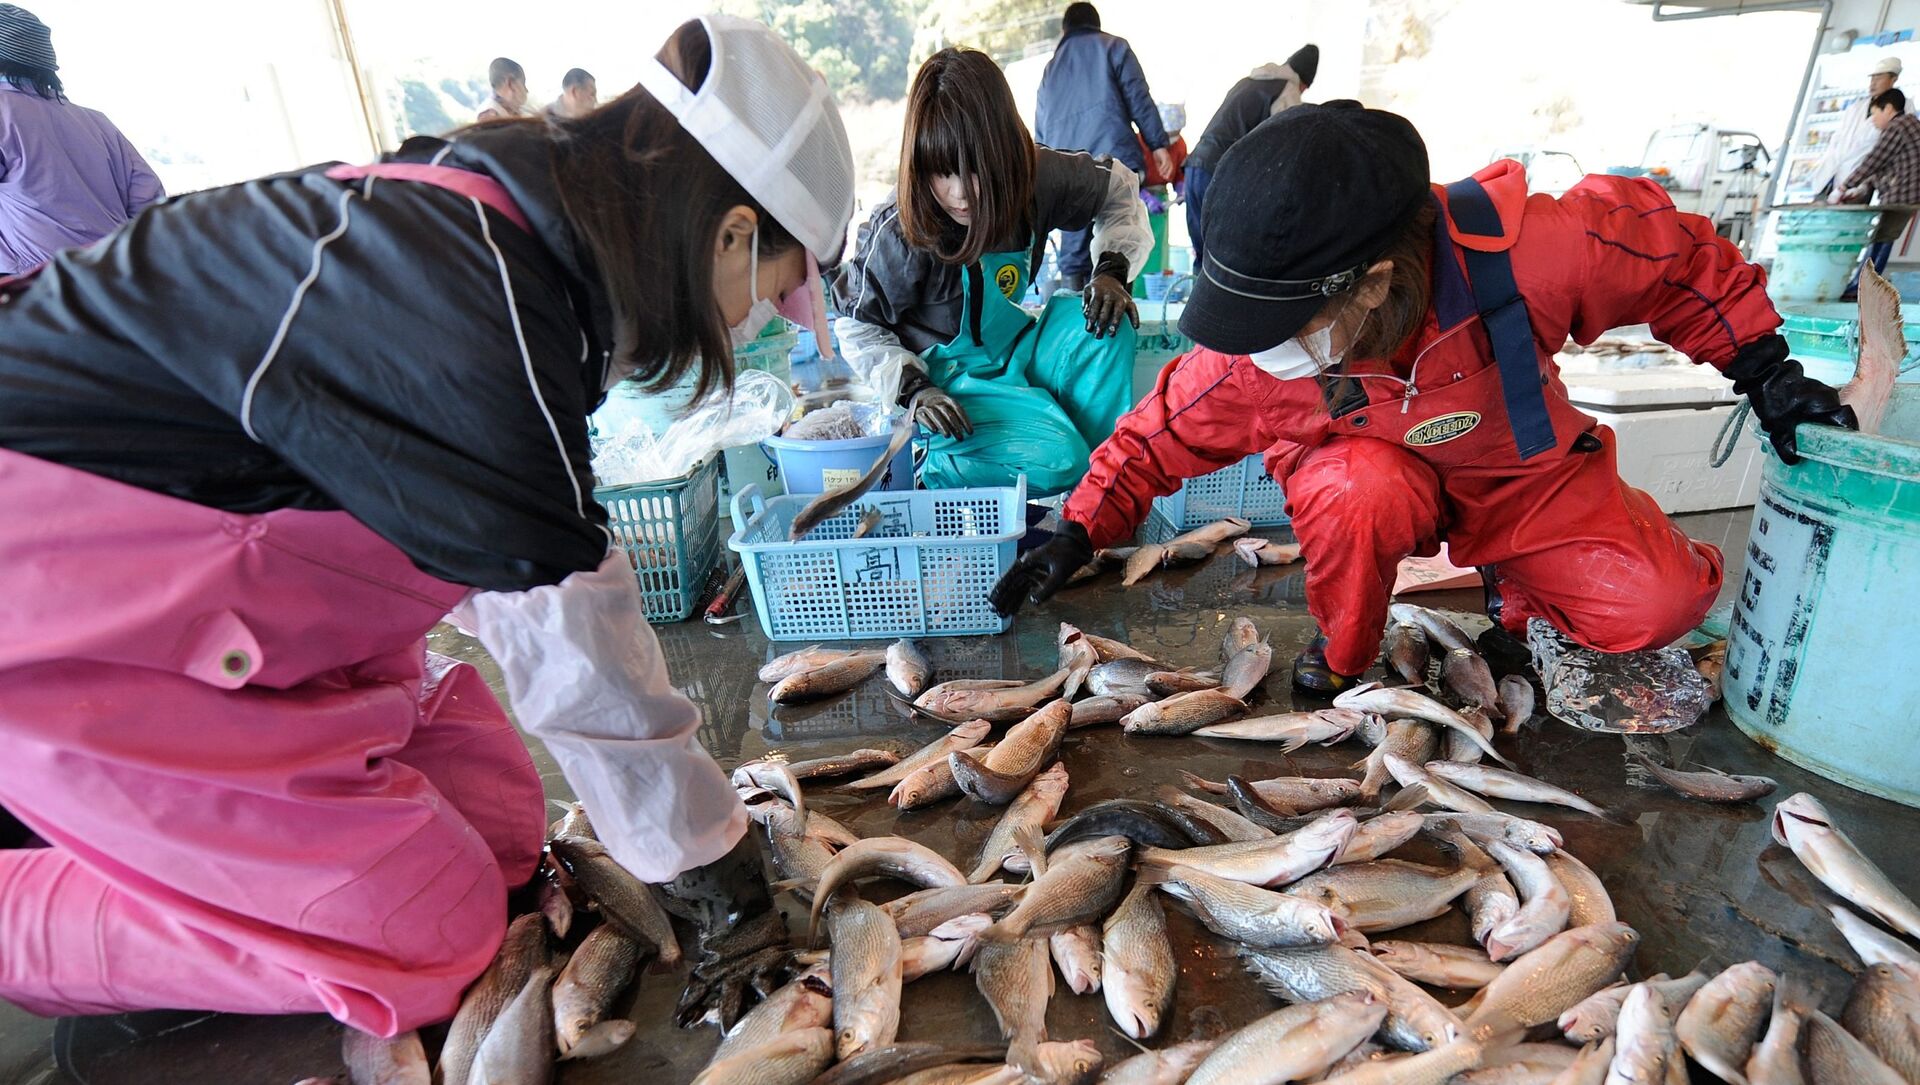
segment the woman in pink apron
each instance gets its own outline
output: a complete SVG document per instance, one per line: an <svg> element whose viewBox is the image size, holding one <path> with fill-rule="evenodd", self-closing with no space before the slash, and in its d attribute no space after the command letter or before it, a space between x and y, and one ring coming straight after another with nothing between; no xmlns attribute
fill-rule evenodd
<svg viewBox="0 0 1920 1085"><path fill-rule="evenodd" d="M519 722L549 746L615 857L645 881L700 886L744 837L745 812L697 738L698 710L672 687L630 571L592 497L586 417L610 384L629 377L669 385L782 312L822 325L818 267L838 259L853 206L851 153L824 83L763 25L715 16L681 27L631 93L578 120L499 122L443 140L415 139L382 166L315 168L169 200L96 245L0 285L0 761L0 805L38 840L0 853L0 996L45 1015L164 1008L270 1013L321 1012L382 1035L446 1018L502 940L506 893L533 873L546 821L540 780L503 710L473 669L424 651L424 634L451 611L500 661Z"/></svg>

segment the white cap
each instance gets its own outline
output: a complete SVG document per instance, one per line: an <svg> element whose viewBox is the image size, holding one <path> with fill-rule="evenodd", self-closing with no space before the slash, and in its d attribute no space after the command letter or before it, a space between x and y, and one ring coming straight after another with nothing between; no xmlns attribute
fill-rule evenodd
<svg viewBox="0 0 1920 1085"><path fill-rule="evenodd" d="M671 71L650 55L642 62L639 82L727 172L817 259L830 266L840 258L855 204L854 163L845 129L826 83L769 26L723 13L701 16L711 47L710 69L698 92L689 91Z"/></svg>
<svg viewBox="0 0 1920 1085"><path fill-rule="evenodd" d="M1877 61L1869 73L1870 76L1886 74L1899 75L1904 68L1901 59L1896 56L1886 56Z"/></svg>

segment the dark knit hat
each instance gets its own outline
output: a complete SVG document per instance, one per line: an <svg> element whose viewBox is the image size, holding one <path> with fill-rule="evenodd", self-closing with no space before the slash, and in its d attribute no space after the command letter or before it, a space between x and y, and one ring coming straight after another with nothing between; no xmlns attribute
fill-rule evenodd
<svg viewBox="0 0 1920 1085"><path fill-rule="evenodd" d="M24 67L55 71L58 67L48 27L29 11L8 3L0 3L0 61Z"/></svg>
<svg viewBox="0 0 1920 1085"><path fill-rule="evenodd" d="M1298 75L1303 85L1310 85L1314 83L1320 56L1318 47L1314 44L1307 44L1292 54L1286 61L1286 65Z"/></svg>

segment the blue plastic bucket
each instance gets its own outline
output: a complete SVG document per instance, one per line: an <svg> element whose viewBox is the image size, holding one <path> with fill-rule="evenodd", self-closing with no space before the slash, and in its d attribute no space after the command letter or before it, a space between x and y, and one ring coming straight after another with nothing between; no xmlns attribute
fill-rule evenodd
<svg viewBox="0 0 1920 1085"><path fill-rule="evenodd" d="M1776 210L1774 228L1779 250L1768 277L1767 290L1776 303L1835 301L1840 297L1874 231L1879 212L1866 208L1813 207Z"/></svg>
<svg viewBox="0 0 1920 1085"><path fill-rule="evenodd" d="M1835 387L1843 385L1854 376L1859 348L1859 309L1854 303L1828 303L1781 307L1782 322L1781 333L1787 340L1793 357L1801 362L1806 374ZM1906 353L1897 379L1903 382L1920 382L1920 302L1902 306Z"/></svg>
<svg viewBox="0 0 1920 1085"><path fill-rule="evenodd" d="M766 438L761 444L772 456L780 474L783 486L787 494L820 494L858 480L885 450L892 434L875 436L836 440L797 440L776 436ZM908 442L895 456L886 473L874 488L878 490L911 490L915 488L912 442Z"/></svg>
<svg viewBox="0 0 1920 1085"><path fill-rule="evenodd" d="M1912 645L1920 641L1920 588L1912 574L1920 565L1920 385L1898 384L1879 437L1811 424L1798 428L1799 465L1784 466L1763 441L1767 456L1750 535L1746 571L1732 615L1723 692L1729 715L1744 733L1798 765L1853 788L1920 807L1920 744L1913 741L1915 706L1920 704L1920 672L1910 660Z"/></svg>

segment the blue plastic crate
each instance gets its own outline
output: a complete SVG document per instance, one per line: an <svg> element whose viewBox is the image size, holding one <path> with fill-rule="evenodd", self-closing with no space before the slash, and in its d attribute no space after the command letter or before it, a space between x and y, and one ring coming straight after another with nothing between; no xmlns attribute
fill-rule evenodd
<svg viewBox="0 0 1920 1085"><path fill-rule="evenodd" d="M811 494L765 499L752 485L733 497L732 514L736 529L727 545L741 557L764 634L772 641L801 641L993 634L1006 630L1010 620L993 613L987 593L1014 561L1018 539L1025 534L1025 477L1015 487L872 492L798 542L787 540L793 517L813 499ZM867 508L879 508L883 517L880 527L865 538L850 538Z"/></svg>
<svg viewBox="0 0 1920 1085"><path fill-rule="evenodd" d="M1206 475L1188 479L1177 493L1154 500L1148 532L1155 542L1230 516L1248 519L1255 528L1283 526L1290 522L1285 510L1285 497L1280 487L1266 472L1261 454L1254 454L1235 464Z"/></svg>
<svg viewBox="0 0 1920 1085"><path fill-rule="evenodd" d="M720 458L713 454L681 478L643 484L595 487L593 498L607 509L613 539L627 554L635 569L647 620L652 623L678 622L688 617L697 606L702 591L719 558L718 505L717 487Z"/></svg>

